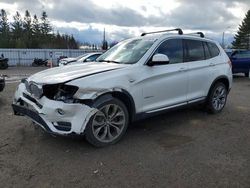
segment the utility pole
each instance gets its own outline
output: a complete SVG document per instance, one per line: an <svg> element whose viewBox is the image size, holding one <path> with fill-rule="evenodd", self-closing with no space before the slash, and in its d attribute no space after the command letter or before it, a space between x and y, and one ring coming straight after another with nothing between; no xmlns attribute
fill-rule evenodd
<svg viewBox="0 0 250 188"><path fill-rule="evenodd" d="M108 48L108 44L106 40L106 38L105 27L104 30L103 37L102 50L107 50Z"/></svg>
<svg viewBox="0 0 250 188"><path fill-rule="evenodd" d="M225 46L224 43L225 31L223 31L222 38L222 47L224 50Z"/></svg>

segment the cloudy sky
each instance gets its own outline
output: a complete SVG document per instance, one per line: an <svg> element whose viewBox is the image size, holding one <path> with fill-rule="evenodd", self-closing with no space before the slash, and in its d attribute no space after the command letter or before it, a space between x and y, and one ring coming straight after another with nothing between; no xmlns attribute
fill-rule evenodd
<svg viewBox="0 0 250 188"><path fill-rule="evenodd" d="M153 0L100 0L12 0L0 0L0 8L6 10L9 16L10 21L17 10L23 15L25 10L29 10L32 14L40 15L42 10L46 11L55 29L61 32L74 35L79 41L96 42L101 42L103 30L105 27L107 32L107 37L109 41L117 41L134 36L136 36L145 31L152 31L156 30L180 27L185 31L201 31L205 32L206 36L217 40L221 42L223 32L225 32L225 39L228 44L232 40L234 35L245 14L250 7L250 0Z"/></svg>

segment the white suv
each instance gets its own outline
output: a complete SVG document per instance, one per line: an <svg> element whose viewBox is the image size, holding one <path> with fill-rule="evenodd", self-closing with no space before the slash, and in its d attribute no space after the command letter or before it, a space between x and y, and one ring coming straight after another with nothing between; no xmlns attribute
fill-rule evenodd
<svg viewBox="0 0 250 188"><path fill-rule="evenodd" d="M16 115L25 115L29 117L49 133L62 135L83 134L89 143L99 147L115 143L123 136L130 122L151 116L170 109L197 103L204 103L209 112L218 113L224 108L232 83L232 74L230 60L217 42L204 38L203 33L197 33L201 36L196 36L188 34L184 35L180 29L176 29L179 34L159 34L145 33L140 37L123 41L118 44L99 57L97 63L90 63L54 68L40 72L22 81L17 89L13 103L13 109Z"/></svg>

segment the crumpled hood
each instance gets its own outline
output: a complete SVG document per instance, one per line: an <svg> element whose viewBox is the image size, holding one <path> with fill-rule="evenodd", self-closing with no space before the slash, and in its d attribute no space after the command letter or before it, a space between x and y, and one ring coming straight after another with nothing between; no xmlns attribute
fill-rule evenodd
<svg viewBox="0 0 250 188"><path fill-rule="evenodd" d="M75 79L86 76L100 73L113 70L122 68L128 65L120 64L108 63L102 62L104 63L98 62L91 62L93 63L89 63L73 65L66 66L53 68L45 70L46 71L39 72L29 77L28 80L39 84L53 84L66 82Z"/></svg>

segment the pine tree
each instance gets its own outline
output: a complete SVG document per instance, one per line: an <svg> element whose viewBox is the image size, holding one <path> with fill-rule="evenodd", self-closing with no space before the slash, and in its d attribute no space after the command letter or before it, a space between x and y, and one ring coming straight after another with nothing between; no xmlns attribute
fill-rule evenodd
<svg viewBox="0 0 250 188"><path fill-rule="evenodd" d="M32 34L32 39L31 44L32 48L39 48L39 42L41 37L39 36L41 36L40 25L39 21L36 15L34 15L33 18L31 26Z"/></svg>
<svg viewBox="0 0 250 188"><path fill-rule="evenodd" d="M22 35L23 27L23 23L20 13L17 11L15 16L13 16L14 20L14 22L12 24L12 30L14 38L15 39L20 39Z"/></svg>
<svg viewBox="0 0 250 188"><path fill-rule="evenodd" d="M250 11L249 9L246 15L241 24L240 26L239 24L239 28L237 32L237 33L234 38L235 39L232 44L233 46L233 48L240 49L250 49Z"/></svg>
<svg viewBox="0 0 250 188"><path fill-rule="evenodd" d="M48 35L52 30L52 28L49 22L47 14L44 10L42 13L40 28L41 26L41 31L43 35Z"/></svg>
<svg viewBox="0 0 250 188"><path fill-rule="evenodd" d="M43 11L41 19L38 19L36 15L32 19L28 10L25 11L25 15L23 20L21 16L17 11L14 17L13 16L14 20L11 24L11 29L8 20L6 12L2 9L0 12L0 48L59 48L63 49L67 48L71 49L78 48L78 44L73 36L74 35L60 34L58 31L56 34L52 32L52 27L49 22L48 15Z"/></svg>
<svg viewBox="0 0 250 188"><path fill-rule="evenodd" d="M24 40L26 45L26 48L30 48L31 47L32 35L32 20L30 14L28 10L26 10L25 13L25 15L23 23L24 36Z"/></svg>
<svg viewBox="0 0 250 188"><path fill-rule="evenodd" d="M12 47L12 45L10 41L10 29L7 16L6 11L3 9L1 9L0 14L0 46L1 48L5 48Z"/></svg>
<svg viewBox="0 0 250 188"><path fill-rule="evenodd" d="M6 35L9 34L9 27L7 15L5 10L3 9L1 9L0 16L0 34Z"/></svg>

